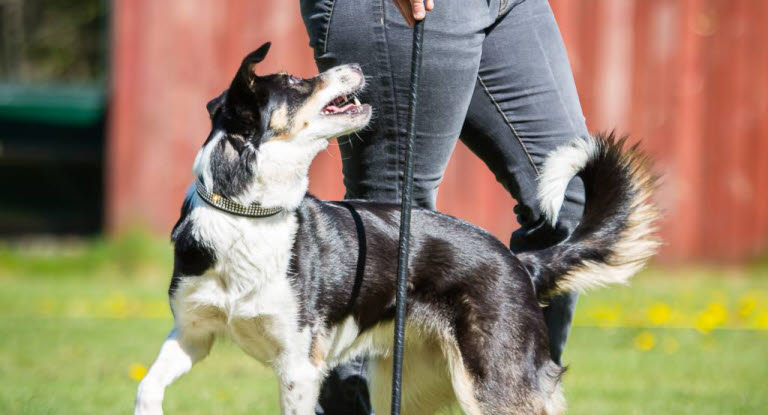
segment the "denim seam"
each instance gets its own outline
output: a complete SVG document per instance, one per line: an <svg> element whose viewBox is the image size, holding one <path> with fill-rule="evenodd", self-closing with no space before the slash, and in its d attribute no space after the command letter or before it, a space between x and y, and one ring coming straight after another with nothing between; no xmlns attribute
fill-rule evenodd
<svg viewBox="0 0 768 415"><path fill-rule="evenodd" d="M386 63L386 67L385 71L389 73L390 82L392 113L394 121L394 125L391 131L394 130L396 144L395 169L397 178L395 185L395 197L399 200L401 191L401 182L400 178L401 168L401 157L404 157L401 150L401 138L399 132L398 108L397 97L394 84L394 74L392 68L390 52L388 46L388 30L385 22L386 16L386 12L384 4L384 0L379 1L379 9L381 18L382 30L384 37L383 47L381 52L385 58L382 63Z"/></svg>
<svg viewBox="0 0 768 415"><path fill-rule="evenodd" d="M325 29L323 45L323 54L327 53L328 45L328 41L330 30L331 20L332 20L335 7L336 3L336 0L330 0L330 10L326 19L325 25Z"/></svg>
<svg viewBox="0 0 768 415"><path fill-rule="evenodd" d="M552 70L552 66L550 61L543 47L541 39L537 30L533 30L537 45L541 54L547 62L547 68L552 82L555 86L557 83L555 76ZM578 131L574 123L568 110L568 107L564 101L562 94L559 88L554 88L561 106L566 118L571 126L571 130L575 132Z"/></svg>
<svg viewBox="0 0 768 415"><path fill-rule="evenodd" d="M512 122L508 118L492 94L487 87L481 76L478 73L478 80L480 84L489 98L493 103L497 110L502 116L510 129L520 144L536 174L536 176L539 176L539 172L526 146L517 131Z"/></svg>

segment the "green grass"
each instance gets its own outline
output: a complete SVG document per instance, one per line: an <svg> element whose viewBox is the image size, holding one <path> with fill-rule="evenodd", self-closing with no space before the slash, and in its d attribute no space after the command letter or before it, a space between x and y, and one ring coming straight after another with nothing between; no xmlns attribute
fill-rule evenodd
<svg viewBox="0 0 768 415"><path fill-rule="evenodd" d="M654 269L639 275L632 286L608 288L582 297L565 358L570 367L564 379L571 414L765 414L768 407L768 331L764 319L768 314L768 276L763 265L737 269ZM0 247L0 414L130 414L137 382L131 375L133 365L150 365L172 323L165 296L170 271L169 245L150 238L136 236L116 242L94 241L57 242L48 247L19 245ZM170 414L277 414L277 387L272 373L224 340L215 345L212 355L166 391L165 410ZM714 305L724 310L711 326L694 328ZM654 322L649 311L661 304L671 312Z"/></svg>

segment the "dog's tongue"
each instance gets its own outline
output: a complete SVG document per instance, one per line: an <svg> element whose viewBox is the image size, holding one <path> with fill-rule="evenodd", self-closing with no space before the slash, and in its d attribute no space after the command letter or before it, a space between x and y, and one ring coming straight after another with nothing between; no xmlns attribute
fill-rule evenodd
<svg viewBox="0 0 768 415"><path fill-rule="evenodd" d="M344 112L350 110L356 106L353 104L348 104L341 107L339 107L333 104L330 104L324 108L324 111L331 113L339 113Z"/></svg>

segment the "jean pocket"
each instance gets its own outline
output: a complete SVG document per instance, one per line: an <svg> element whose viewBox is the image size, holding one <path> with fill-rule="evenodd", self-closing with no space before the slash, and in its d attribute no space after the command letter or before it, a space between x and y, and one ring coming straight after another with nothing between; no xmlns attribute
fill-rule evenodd
<svg viewBox="0 0 768 415"><path fill-rule="evenodd" d="M301 0L301 13L310 41L310 45L313 49L316 57L324 55L327 51L328 36L335 3L335 0Z"/></svg>

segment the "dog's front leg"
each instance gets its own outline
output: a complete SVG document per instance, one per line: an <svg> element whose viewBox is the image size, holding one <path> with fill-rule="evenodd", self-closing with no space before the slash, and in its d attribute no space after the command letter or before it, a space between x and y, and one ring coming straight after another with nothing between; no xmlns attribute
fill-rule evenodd
<svg viewBox="0 0 768 415"><path fill-rule="evenodd" d="M313 364L307 355L300 354L291 356L281 356L275 363L275 370L279 379L282 415L314 415L320 387L323 377L322 370Z"/></svg>
<svg viewBox="0 0 768 415"><path fill-rule="evenodd" d="M162 404L165 388L178 378L190 370L193 364L205 357L210 350L213 340L213 335L208 332L187 332L182 333L175 327L163 343L158 356L145 377L139 384L135 406L135 415L162 415Z"/></svg>

